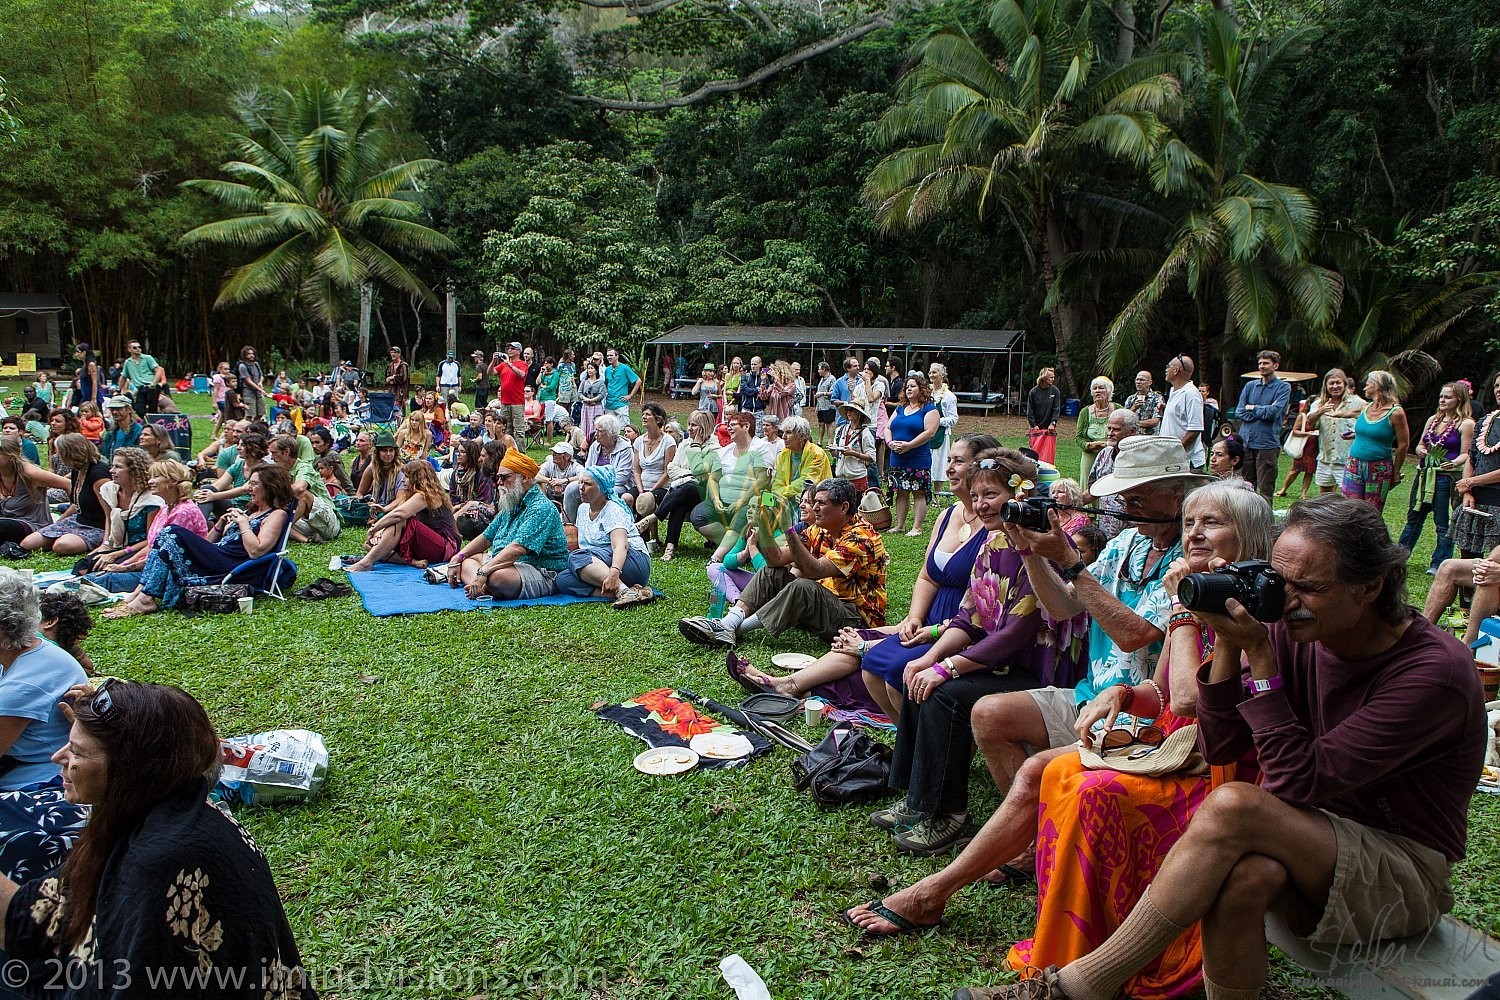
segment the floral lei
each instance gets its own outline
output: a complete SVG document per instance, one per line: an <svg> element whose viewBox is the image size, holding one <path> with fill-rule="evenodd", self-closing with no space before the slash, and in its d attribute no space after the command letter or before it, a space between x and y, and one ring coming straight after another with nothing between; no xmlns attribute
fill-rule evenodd
<svg viewBox="0 0 1500 1000"><path fill-rule="evenodd" d="M1475 444L1481 453L1487 455L1500 451L1500 441L1488 444L1491 427L1500 413L1500 409L1496 409L1487 414L1481 428Z"/></svg>

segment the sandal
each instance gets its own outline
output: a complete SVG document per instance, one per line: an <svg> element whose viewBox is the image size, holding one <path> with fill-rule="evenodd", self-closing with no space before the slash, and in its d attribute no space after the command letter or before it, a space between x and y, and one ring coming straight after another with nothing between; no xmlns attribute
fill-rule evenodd
<svg viewBox="0 0 1500 1000"><path fill-rule="evenodd" d="M676 547L674 543L667 543L660 561L667 562L673 561Z"/></svg>
<svg viewBox="0 0 1500 1000"><path fill-rule="evenodd" d="M656 599L656 595L653 589L648 585L639 585L639 586L623 588L612 606L617 609L648 603Z"/></svg>
<svg viewBox="0 0 1500 1000"><path fill-rule="evenodd" d="M729 675L735 681L745 690L751 694L770 693L776 693L773 686L755 681L746 675L743 668L749 665L747 660L742 666L741 659L731 647L726 657L726 668Z"/></svg>
<svg viewBox="0 0 1500 1000"><path fill-rule="evenodd" d="M931 924L917 924L886 906L883 900L872 900L865 904L871 913L896 927L894 931L874 931L855 922L850 915L852 908L840 912L839 917L845 923L872 938L893 937L909 934L928 932L942 925L941 919Z"/></svg>

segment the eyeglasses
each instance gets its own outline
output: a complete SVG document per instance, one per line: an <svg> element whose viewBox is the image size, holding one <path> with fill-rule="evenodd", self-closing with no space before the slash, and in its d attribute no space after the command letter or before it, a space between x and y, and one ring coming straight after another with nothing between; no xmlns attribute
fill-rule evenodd
<svg viewBox="0 0 1500 1000"><path fill-rule="evenodd" d="M89 703L89 710L94 717L103 722L109 722L118 713L112 697L108 689L115 678L105 678L95 690L95 694Z"/></svg>

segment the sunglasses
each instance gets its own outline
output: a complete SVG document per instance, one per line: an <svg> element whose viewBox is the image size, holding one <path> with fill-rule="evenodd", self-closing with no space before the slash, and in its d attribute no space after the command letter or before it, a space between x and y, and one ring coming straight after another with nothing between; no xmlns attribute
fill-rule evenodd
<svg viewBox="0 0 1500 1000"><path fill-rule="evenodd" d="M1096 742L1100 752L1117 752L1135 746L1140 746L1146 749L1130 756L1132 760L1160 747L1167 735L1155 725L1149 725L1136 730L1126 727L1115 727L1103 732Z"/></svg>
<svg viewBox="0 0 1500 1000"><path fill-rule="evenodd" d="M115 678L106 678L96 689L94 695L89 703L89 710L98 720L109 723L117 713L117 708L114 704L112 696L108 689Z"/></svg>

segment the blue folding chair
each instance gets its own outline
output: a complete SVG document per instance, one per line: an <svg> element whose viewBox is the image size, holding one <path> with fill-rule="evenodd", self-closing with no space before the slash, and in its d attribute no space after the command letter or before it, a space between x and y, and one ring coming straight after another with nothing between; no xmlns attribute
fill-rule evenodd
<svg viewBox="0 0 1500 1000"><path fill-rule="evenodd" d="M265 595L285 601L285 590L291 587L297 577L297 567L286 555L293 523L293 512L289 511L287 521L275 551L243 562L224 577L222 584L236 583L248 585L256 596Z"/></svg>

